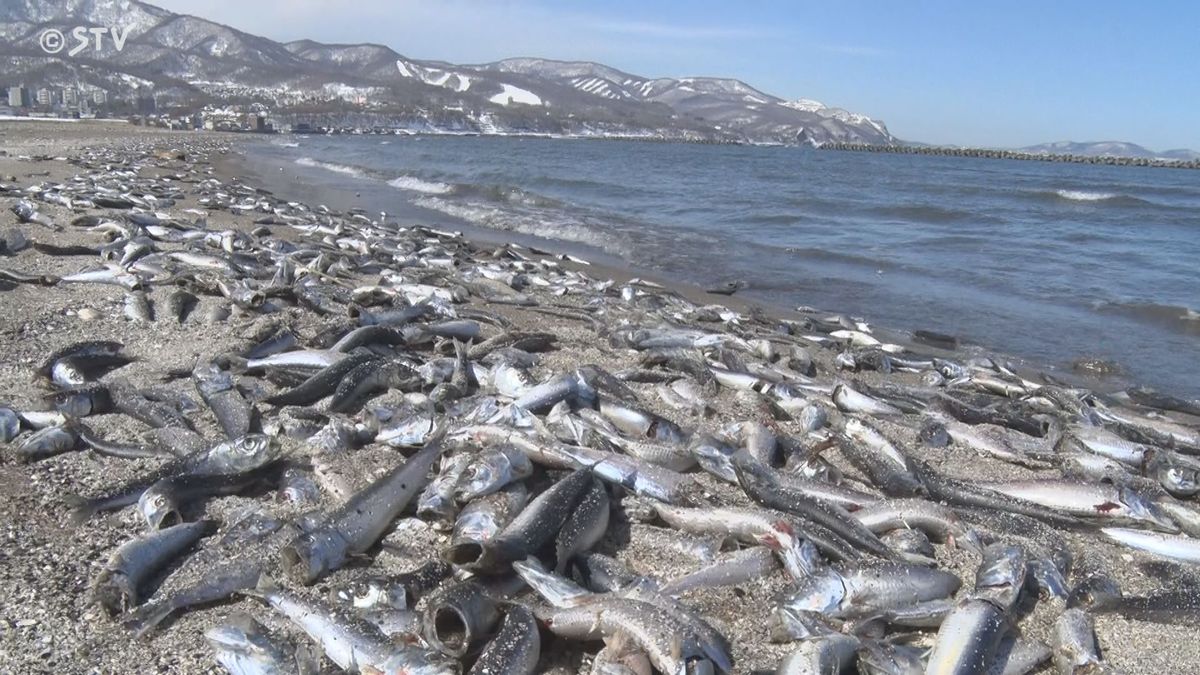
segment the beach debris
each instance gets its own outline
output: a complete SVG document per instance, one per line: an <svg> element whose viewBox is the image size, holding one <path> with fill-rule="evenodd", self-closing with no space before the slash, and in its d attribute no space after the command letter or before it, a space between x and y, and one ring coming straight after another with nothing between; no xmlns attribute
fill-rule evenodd
<svg viewBox="0 0 1200 675"><path fill-rule="evenodd" d="M113 152L81 155L74 182L45 181L5 205L21 224L69 223L74 240L28 246L6 234L3 294L31 283L90 296L78 314L96 334L54 333L43 358L30 364L28 390L0 393L0 441L22 471L88 454L104 467L137 461L140 469L67 498L72 526L90 529L101 512L123 511L124 540L94 576L91 599L135 636L179 630L168 618L249 597L237 614L203 630L218 663L231 672L319 672L323 660L354 673L713 672L1027 672L1052 659L1061 673L1104 667L1091 617L1106 612L1162 623L1195 623L1200 607L1187 589L1135 597L1074 570L1074 543L1147 562L1187 566L1200 563L1199 403L1136 387L1114 397L1015 372L1003 358L962 354L955 336L917 330L909 347L883 340L864 320L807 309L784 316L694 303L656 283L602 281L533 248L472 243L458 233L282 200L241 181L222 181L206 171L203 148L127 150L124 164L173 171L169 182L114 168ZM179 359L98 330L203 333L203 349ZM1051 615L1053 646L1028 637L1022 629L1032 607ZM748 644L738 622L789 646L770 652ZM62 276L27 272L32 256L52 256ZM95 295L106 293L125 319L102 322ZM727 296L748 287L738 279L706 291ZM1081 364L1091 374L1112 371L1107 361Z"/></svg>

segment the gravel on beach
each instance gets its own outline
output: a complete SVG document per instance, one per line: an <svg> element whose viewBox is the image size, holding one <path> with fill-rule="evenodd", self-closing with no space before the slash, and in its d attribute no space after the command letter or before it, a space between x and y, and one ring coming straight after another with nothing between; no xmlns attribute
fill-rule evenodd
<svg viewBox="0 0 1200 675"><path fill-rule="evenodd" d="M115 547L146 529L135 508L104 514L76 527L68 520L70 495L91 495L157 465L154 459L119 460L87 452L70 452L29 464L18 464L0 446L0 673L222 673L202 633L235 612L250 613L274 632L303 640L301 632L255 599L242 598L183 613L141 640L97 608L90 591L92 581ZM142 326L123 316L124 291L114 286L91 284L41 286L18 284L0 294L0 403L33 410L46 392L29 376L50 352L83 340L118 340L136 360L106 377L137 383L157 383L166 370L191 370L197 360L243 349L258 317L237 310L225 323L203 320L216 299L204 296L183 325L161 319ZM0 183L27 186L49 181L70 182L79 170L73 158L113 153L116 169L135 170L141 178L191 172L177 187L186 197L167 210L188 221L187 209L203 209L200 180L210 177L228 186L242 181L237 162L244 138L230 134L169 132L116 123L45 124L34 122L0 122ZM755 584L690 592L682 597L730 638L738 673L772 670L795 646L768 640L766 611L791 582L781 571ZM616 372L630 365L628 351L613 347L586 322L569 317L585 307L586 296L557 297L561 316L472 299L463 306L484 308L509 320L513 330L544 331L557 335L557 349L544 354L534 373L539 379L589 363ZM1193 639L1195 628L1138 621L1101 613L1095 619L1099 644L1108 663L1129 674L1200 672L1200 642ZM1130 595L1197 585L1196 571L1117 546L1093 534L1063 532L1075 556L1075 581L1084 570L1104 570ZM694 568L696 563L671 549L652 528L616 518L597 550L614 555L639 573L668 578ZM1058 474L1021 467L954 448L925 447L908 426L890 425L883 428L915 455L945 474L971 481L1007 480ZM404 571L446 545L447 535L427 528L388 535L373 561L341 569L302 593L324 598L331 584L373 573ZM17 227L31 240L63 246L98 244L97 235L76 227L57 232L35 224L19 224L9 209L14 197L0 193L0 232ZM26 251L0 259L0 268L58 276L76 272L96 260ZM711 400L713 427L759 417L761 412L749 398L723 388ZM277 514L300 517L270 495L210 498L198 516L220 520L253 502L269 503ZM1042 601L1019 623L1023 635L1047 642L1062 605ZM938 565L961 576L967 591L980 558L966 549L938 548ZM699 471L695 480L714 503L750 505L742 491ZM212 210L204 216L211 230L251 231L259 214ZM668 284L668 289L702 304L721 304L743 313L754 305L739 296L708 295L701 289ZM94 429L117 440L135 441L138 432L123 415L89 417ZM660 403L649 385L632 385L650 410L685 425L697 423ZM638 272L554 261L593 277L625 283ZM588 672L588 665L568 650L543 655L543 667ZM312 313L287 310L286 317L298 334L312 336L324 326ZM917 374L858 374L861 381L919 384ZM812 349L818 372L835 373L836 350ZM79 214L66 207L38 202L39 211L63 224ZM824 456L853 480L864 480L834 448ZM777 421L777 433L798 434L797 422ZM302 185L277 197L305 202ZM772 308L763 311L794 320L798 314ZM197 429L211 438L219 433L214 423ZM167 288L149 291L154 302L161 302ZM188 380L172 385L195 395ZM142 156L137 163L125 163L126 156ZM369 460L357 468L371 475ZM553 641L560 648L578 644Z"/></svg>

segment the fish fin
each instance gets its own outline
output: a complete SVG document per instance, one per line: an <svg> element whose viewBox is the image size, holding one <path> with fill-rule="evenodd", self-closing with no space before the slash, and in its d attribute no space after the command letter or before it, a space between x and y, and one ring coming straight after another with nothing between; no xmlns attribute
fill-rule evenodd
<svg viewBox="0 0 1200 675"><path fill-rule="evenodd" d="M278 584L270 574L263 572L259 577L253 589L245 589L240 592L251 597L263 598L268 594L277 591L279 588Z"/></svg>
<svg viewBox="0 0 1200 675"><path fill-rule="evenodd" d="M671 636L669 648L671 656L675 660L681 659L683 652L683 640L679 635Z"/></svg>
<svg viewBox="0 0 1200 675"><path fill-rule="evenodd" d="M931 566L935 565L937 561L933 558L928 557L920 554L904 551L898 551L892 550L892 557L898 561L913 564L925 566Z"/></svg>
<svg viewBox="0 0 1200 675"><path fill-rule="evenodd" d="M639 649L639 648L629 635L624 630L618 630L605 639L605 647L613 657L619 658Z"/></svg>
<svg viewBox="0 0 1200 675"><path fill-rule="evenodd" d="M69 521L71 525L78 526L92 518L99 511L92 500L76 495L68 495L63 499L69 510Z"/></svg>
<svg viewBox="0 0 1200 675"><path fill-rule="evenodd" d="M320 656L311 645L298 645L294 654L295 659L296 673L299 675L319 675L320 671L319 664Z"/></svg>
<svg viewBox="0 0 1200 675"><path fill-rule="evenodd" d="M132 631L137 638L144 638L175 611L176 607L170 602L147 603L129 614L122 622L124 627Z"/></svg>

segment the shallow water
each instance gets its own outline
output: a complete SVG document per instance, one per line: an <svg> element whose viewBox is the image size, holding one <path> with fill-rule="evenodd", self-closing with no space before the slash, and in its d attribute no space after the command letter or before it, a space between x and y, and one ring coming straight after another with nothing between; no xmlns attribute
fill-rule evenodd
<svg viewBox="0 0 1200 675"><path fill-rule="evenodd" d="M300 136L265 143L257 160L362 194L365 204L397 215L543 237L585 254L597 253L683 281L706 284L737 278L750 282L746 295L787 306L805 305L851 313L892 328L938 330L1035 361L1062 365L1082 355L1115 359L1139 382L1186 395L1200 395L1200 171L801 150L792 148L480 137Z"/></svg>

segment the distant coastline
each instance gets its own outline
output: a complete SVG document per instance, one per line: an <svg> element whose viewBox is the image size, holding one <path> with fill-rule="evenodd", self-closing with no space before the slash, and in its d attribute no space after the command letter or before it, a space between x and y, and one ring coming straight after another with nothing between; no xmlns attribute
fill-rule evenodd
<svg viewBox="0 0 1200 675"><path fill-rule="evenodd" d="M997 149L948 147L940 146L888 145L828 142L815 146L817 149L826 150L960 157L969 157L991 159L1011 159L1015 160L1107 165L1112 166L1129 166L1186 169L1200 169L1200 159L1186 160L1178 160L1136 157L1082 155L1033 152Z"/></svg>

